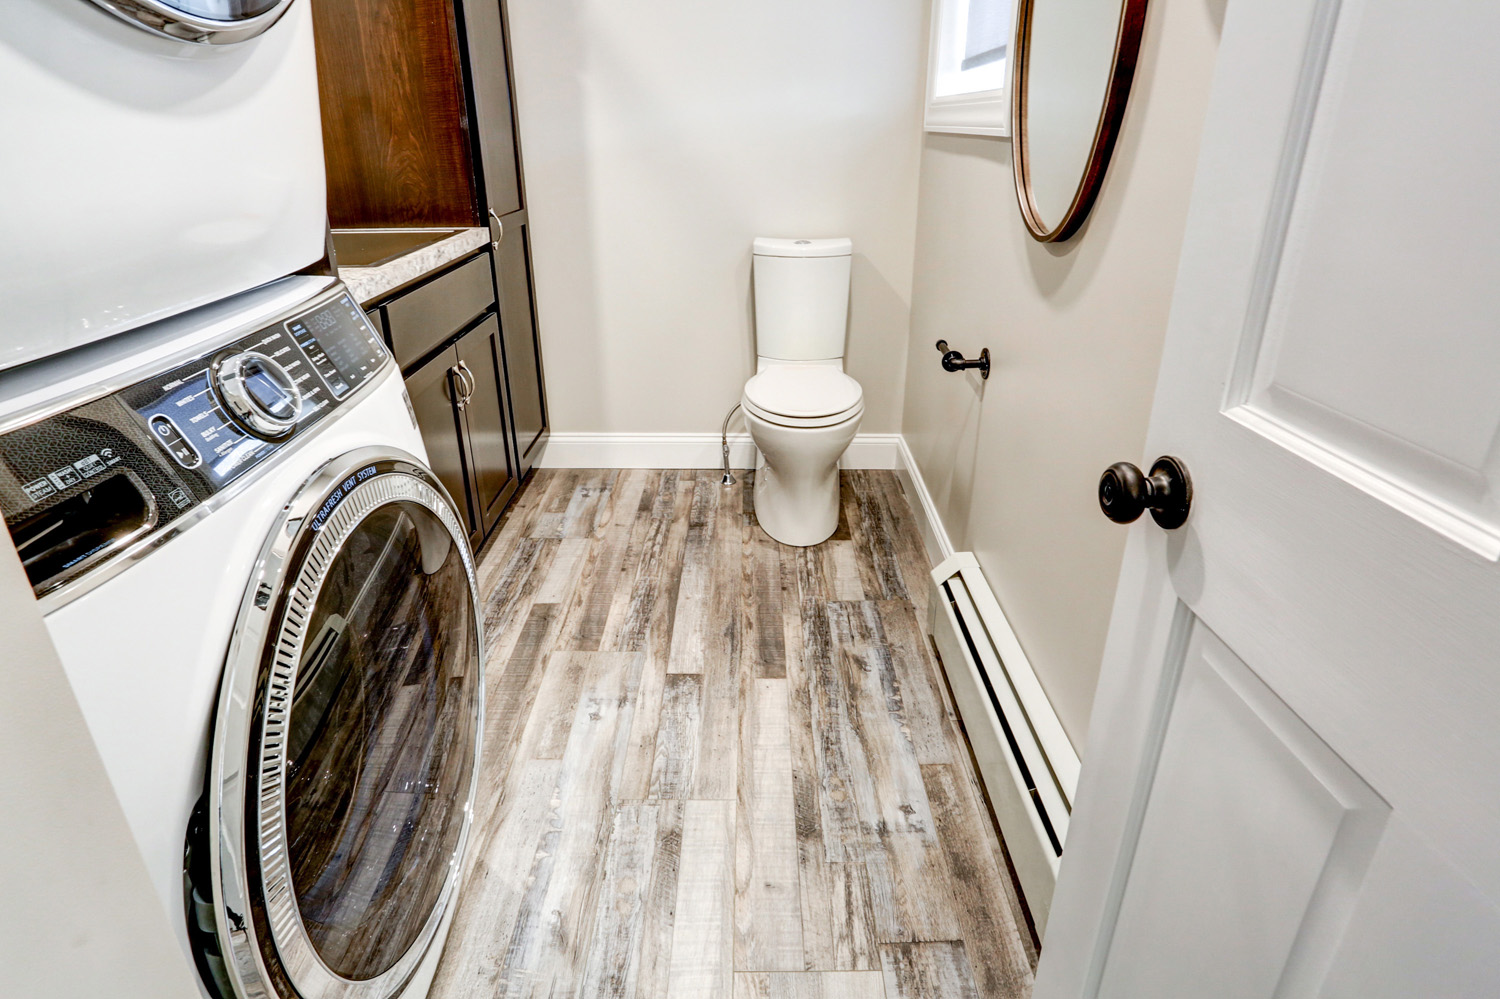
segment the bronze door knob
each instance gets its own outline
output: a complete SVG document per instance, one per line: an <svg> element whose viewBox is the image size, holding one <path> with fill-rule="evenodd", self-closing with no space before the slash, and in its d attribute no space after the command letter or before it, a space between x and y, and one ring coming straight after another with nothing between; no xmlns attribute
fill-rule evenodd
<svg viewBox="0 0 1500 999"><path fill-rule="evenodd" d="M1173 456L1158 457L1147 476L1133 463L1119 462L1109 467L1100 478L1098 492L1099 507L1110 520L1123 524L1132 523L1148 510L1159 527L1170 530L1182 526L1189 514L1192 498L1191 480L1184 465Z"/></svg>

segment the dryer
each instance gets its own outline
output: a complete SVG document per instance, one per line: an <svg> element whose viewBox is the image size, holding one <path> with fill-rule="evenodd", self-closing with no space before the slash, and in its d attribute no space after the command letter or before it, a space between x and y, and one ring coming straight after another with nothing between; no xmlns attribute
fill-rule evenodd
<svg viewBox="0 0 1500 999"><path fill-rule="evenodd" d="M310 2L300 0L5 0L0 20L0 129L6 149L0 160L0 233L0 302L5 303L5 323L0 328L0 370L81 345L219 300L315 265L325 257L326 209L325 175Z"/></svg>
<svg viewBox="0 0 1500 999"><path fill-rule="evenodd" d="M347 289L332 280L297 277L74 353L0 374L0 503L73 688L156 886L209 996L218 999L329 997L384 999L425 995L452 914L478 772L483 706L483 638L473 557L455 505L430 470L399 372Z"/></svg>

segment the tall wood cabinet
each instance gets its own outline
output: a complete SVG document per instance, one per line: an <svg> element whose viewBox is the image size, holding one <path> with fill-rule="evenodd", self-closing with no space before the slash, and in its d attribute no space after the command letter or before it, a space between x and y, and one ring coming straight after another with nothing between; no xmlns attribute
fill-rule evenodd
<svg viewBox="0 0 1500 999"><path fill-rule="evenodd" d="M373 305L403 371L434 467L461 506L466 504L476 544L487 535L547 439L548 419L534 290L522 154L517 132L506 10L501 0L313 0L329 183L329 217L335 228L489 227L490 245L420 285ZM488 301L459 324L443 312L444 292L432 290L463 270L463 307L469 310L478 257L486 258Z"/></svg>

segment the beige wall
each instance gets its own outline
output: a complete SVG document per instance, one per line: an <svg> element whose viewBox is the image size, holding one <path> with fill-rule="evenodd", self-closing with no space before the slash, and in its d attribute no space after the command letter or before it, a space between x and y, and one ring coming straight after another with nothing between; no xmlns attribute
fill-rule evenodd
<svg viewBox="0 0 1500 999"><path fill-rule="evenodd" d="M1016 208L1009 141L928 134L922 152L917 245L903 431L957 550L974 550L1075 745L1083 744L1126 533L1099 514L1094 494L1099 474L1116 460L1148 461L1142 449L1225 0L1153 0L1124 129L1097 205L1085 229L1061 247L1043 246L1029 237ZM989 381L942 372L932 343L942 337L969 355L988 345L996 365Z"/></svg>
<svg viewBox="0 0 1500 999"><path fill-rule="evenodd" d="M533 231L537 295L554 431L603 432L715 432L753 369L750 281L750 242L755 235L849 235L855 246L848 370L865 386L865 432L899 430L908 324L924 72L925 14L921 0L748 0L707 3L594 0L510 0L520 122Z"/></svg>

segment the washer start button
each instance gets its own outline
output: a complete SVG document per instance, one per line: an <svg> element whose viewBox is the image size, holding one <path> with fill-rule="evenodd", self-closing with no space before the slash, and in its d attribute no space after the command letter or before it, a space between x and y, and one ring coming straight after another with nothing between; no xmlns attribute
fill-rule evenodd
<svg viewBox="0 0 1500 999"><path fill-rule="evenodd" d="M149 426L153 437L173 458L181 466L188 469L197 468L201 463L201 457L178 430L169 417L159 414L149 419Z"/></svg>

